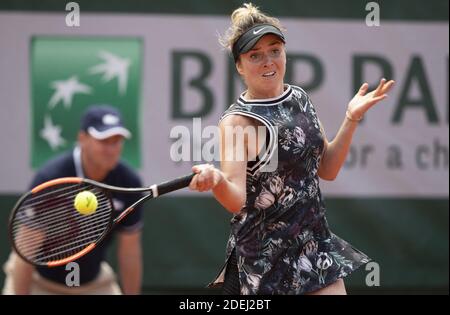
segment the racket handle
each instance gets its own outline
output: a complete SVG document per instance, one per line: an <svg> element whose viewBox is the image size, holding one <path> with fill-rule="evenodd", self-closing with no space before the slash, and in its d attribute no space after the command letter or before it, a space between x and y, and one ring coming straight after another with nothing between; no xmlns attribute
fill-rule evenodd
<svg viewBox="0 0 450 315"><path fill-rule="evenodd" d="M195 173L188 175L169 181L157 185L157 191L158 195L162 195L173 191L187 187L190 183L192 179L195 175Z"/></svg>

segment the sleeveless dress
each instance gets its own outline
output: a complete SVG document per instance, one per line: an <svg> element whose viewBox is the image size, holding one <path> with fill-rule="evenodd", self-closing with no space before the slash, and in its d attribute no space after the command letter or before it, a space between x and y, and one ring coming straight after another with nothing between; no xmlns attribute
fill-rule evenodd
<svg viewBox="0 0 450 315"><path fill-rule="evenodd" d="M299 87L286 85L284 93L277 98L251 101L246 101L242 96L222 115L222 119L230 115L241 115L253 118L265 126L267 131L266 150L256 161L249 161L247 165L247 196L246 203L239 213L235 214L231 221L231 231L227 246L227 263L232 255L236 254L241 294L302 294L322 288L349 274L371 260L366 255L330 231L325 215L325 207L319 186L318 169L324 146L324 138L316 112L306 92ZM226 267L226 264L210 287L221 285Z"/></svg>

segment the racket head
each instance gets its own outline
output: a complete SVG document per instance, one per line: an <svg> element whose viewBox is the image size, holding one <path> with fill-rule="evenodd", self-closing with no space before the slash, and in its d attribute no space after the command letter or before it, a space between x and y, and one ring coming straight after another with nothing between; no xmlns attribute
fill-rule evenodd
<svg viewBox="0 0 450 315"><path fill-rule="evenodd" d="M42 184L22 196L16 204L11 213L8 225L10 241L14 249L21 258L36 266L45 266L50 267L59 266L75 260L91 251L105 237L112 226L113 220L113 205L108 190L95 185L90 181L86 181L81 178L73 177L55 179ZM89 191L96 196L98 203L96 210L91 214L83 214L74 208L75 197L82 191Z"/></svg>

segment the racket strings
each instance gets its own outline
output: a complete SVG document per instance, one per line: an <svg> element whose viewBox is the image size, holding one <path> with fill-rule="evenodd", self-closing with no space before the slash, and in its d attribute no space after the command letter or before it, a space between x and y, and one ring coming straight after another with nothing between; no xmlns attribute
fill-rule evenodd
<svg viewBox="0 0 450 315"><path fill-rule="evenodd" d="M47 244L50 245L57 242L61 239L61 235L66 232L70 232L69 228L65 223L64 225L60 224L46 234L46 236L48 240ZM41 241L39 240L33 239L29 239L31 240L21 242L21 248L25 250L27 248L31 248L35 246ZM95 221L92 221L92 223L96 223L96 222L100 223L109 218L109 214L108 213L99 218ZM86 218L83 222L83 220L79 220L77 223L81 224L85 224ZM91 233L89 230L89 234Z"/></svg>
<svg viewBox="0 0 450 315"><path fill-rule="evenodd" d="M82 222L82 220L92 220L87 216L82 216L80 220L76 212L73 211L73 202L68 202L60 207L54 209L50 209L48 213L44 219L38 221L33 218L32 217L35 211L31 208L27 207L26 212L26 216L23 216L23 220L20 222L31 228L38 228L44 225L53 225L56 232L58 226L62 226L66 223L60 220L61 216L69 217L78 218L79 222ZM107 200L99 203L97 208L105 207L109 206L109 201ZM14 226L12 230L16 230L18 226Z"/></svg>
<svg viewBox="0 0 450 315"><path fill-rule="evenodd" d="M58 198L62 198L67 196L71 197L74 193L75 195L78 193L84 190L86 190L86 186L82 185L76 184L77 186L79 188L74 188L74 186L71 187L59 188L51 192L41 193L43 194L32 196L34 197L26 200L28 208L29 207L34 207L40 205L45 204L46 207L53 202L54 202L52 197L57 196Z"/></svg>
<svg viewBox="0 0 450 315"><path fill-rule="evenodd" d="M26 224L28 227L33 228L40 226L40 225L51 224L55 221L61 222L60 218L68 213L77 214L73 210L73 201L72 194L62 194L57 196L59 198L66 197L65 202L60 199L56 199L52 200L48 199L46 203L42 202L36 203L29 203L27 199L21 207L16 216L21 216L21 223ZM35 216L35 212L44 210L41 208L45 208L45 219L37 220ZM75 194L86 189L80 189L72 191ZM99 206L102 206L102 200L99 201ZM13 226L13 230L17 227ZM38 203L40 207L37 207Z"/></svg>
<svg viewBox="0 0 450 315"><path fill-rule="evenodd" d="M53 225L49 225L49 223L42 223L41 226L48 226L52 226L52 229L46 229L45 239L44 241L43 236L37 237L33 237L33 241L31 242L24 241L18 246L28 253L34 252L34 258L46 259L55 255L69 253L70 249L77 251L79 251L79 247L85 244L84 240L90 243L96 240L103 231L105 224L101 223L108 223L109 219L109 214L107 211L106 215L100 216L99 215L90 217L82 216L82 220L70 218L70 217L58 224L52 222ZM101 227L96 229L89 228L87 224ZM97 213L101 213L101 208L99 208ZM45 255L51 251L52 255ZM81 226L85 227L82 229L78 228ZM40 246L41 251L37 250ZM79 213L72 211L77 215ZM70 242L73 238L75 241ZM44 230L40 227L40 231Z"/></svg>
<svg viewBox="0 0 450 315"><path fill-rule="evenodd" d="M82 239L77 239L70 243L66 243L63 245L56 247L52 247L51 253L45 256L46 252L42 252L42 255L39 256L39 259L45 261L50 261L62 259L66 258L80 251L89 245L97 240L99 231L103 231L105 230L100 228L91 232L91 237L87 237L87 235ZM69 256L65 254L70 253Z"/></svg>
<svg viewBox="0 0 450 315"><path fill-rule="evenodd" d="M89 184L84 183L80 184L59 184L30 195L24 200L14 214L12 222L12 236L16 245L16 249L24 256L32 262L43 265L51 261L56 261L64 259L76 254L99 239L110 226L112 209L110 200L101 189ZM74 201L77 194L83 190L87 190L93 193L99 202L94 213L86 215L80 213L74 207Z"/></svg>

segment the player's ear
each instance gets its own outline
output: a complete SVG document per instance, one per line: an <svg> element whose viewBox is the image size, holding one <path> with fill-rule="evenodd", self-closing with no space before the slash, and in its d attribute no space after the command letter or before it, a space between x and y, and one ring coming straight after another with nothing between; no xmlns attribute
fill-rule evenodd
<svg viewBox="0 0 450 315"><path fill-rule="evenodd" d="M242 77L244 72L243 70L242 63L240 59L238 59L235 64L237 71Z"/></svg>

